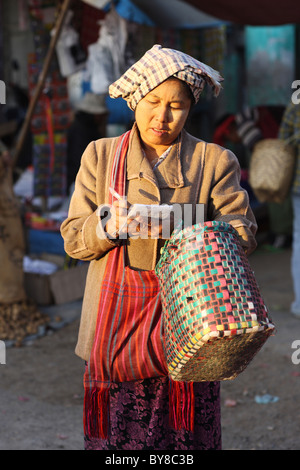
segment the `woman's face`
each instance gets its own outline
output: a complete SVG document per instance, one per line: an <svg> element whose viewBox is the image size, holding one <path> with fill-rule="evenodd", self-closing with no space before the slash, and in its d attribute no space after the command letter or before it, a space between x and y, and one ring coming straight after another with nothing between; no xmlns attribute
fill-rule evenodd
<svg viewBox="0 0 300 470"><path fill-rule="evenodd" d="M139 129L141 138L146 148L154 149L161 154L179 135L187 119L191 105L191 99L184 83L177 79L172 78L167 80L148 93L137 105L135 112L136 123Z"/></svg>

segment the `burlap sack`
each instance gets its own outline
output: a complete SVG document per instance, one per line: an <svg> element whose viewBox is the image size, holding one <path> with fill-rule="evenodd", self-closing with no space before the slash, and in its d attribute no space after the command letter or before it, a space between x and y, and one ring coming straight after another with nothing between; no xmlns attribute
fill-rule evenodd
<svg viewBox="0 0 300 470"><path fill-rule="evenodd" d="M6 165L0 156L0 303L10 303L24 300L26 296L24 288L23 257L25 253L25 242L22 224L18 202L13 192L12 175L11 168Z"/></svg>

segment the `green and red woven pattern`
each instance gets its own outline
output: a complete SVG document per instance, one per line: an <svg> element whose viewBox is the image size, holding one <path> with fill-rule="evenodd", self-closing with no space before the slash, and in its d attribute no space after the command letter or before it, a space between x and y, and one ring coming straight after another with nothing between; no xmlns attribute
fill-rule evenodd
<svg viewBox="0 0 300 470"><path fill-rule="evenodd" d="M274 327L268 317L267 309L261 297L257 283L247 258L239 242L237 232L230 224L214 221L186 228L166 242L160 261L156 269L157 274L160 279L166 354L169 373L174 380L221 380L234 377L243 370L273 331Z"/></svg>

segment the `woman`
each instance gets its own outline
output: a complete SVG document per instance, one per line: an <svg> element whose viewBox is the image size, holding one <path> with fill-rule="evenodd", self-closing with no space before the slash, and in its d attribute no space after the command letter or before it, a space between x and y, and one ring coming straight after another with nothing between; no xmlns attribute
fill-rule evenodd
<svg viewBox="0 0 300 470"><path fill-rule="evenodd" d="M152 272L159 258L160 249L164 243L163 238L147 236L136 238L139 229L147 231L147 221L141 217L132 230L132 218L127 218L127 207L133 204L177 204L204 205L204 220L222 220L232 224L238 232L242 244L248 254L255 248L256 223L250 208L247 193L239 186L239 166L236 157L229 151L214 144L208 144L189 135L183 128L193 102L197 102L206 82L212 86L217 94L220 88L220 77L217 72L183 53L155 45L117 81L109 88L111 98L123 97L134 112L136 121L130 133L125 151L126 165L119 165L125 173L112 179L117 155L122 155L124 144L117 138L103 139L90 143L83 155L67 220L62 225L61 231L65 241L65 250L72 257L91 261L88 274L76 353L88 363L85 375L85 385L88 390L90 376L101 367L104 386L97 399L93 399L93 392L86 395L85 410L85 449L221 449L221 436L219 383L214 382L194 384L193 390L182 393L180 400L194 398L193 432L189 426L170 426L169 419L172 410L168 379L163 359L157 363L157 374L153 376L145 374L142 379L112 382L110 373L118 375L115 355L105 370L106 347L110 339L103 328L114 314L103 295L99 301L99 289L107 290L107 275L113 281L118 271L112 271L122 253L119 248L126 242L126 267L142 276ZM117 186L126 198L114 200L108 218L104 212L105 204L111 201L109 187L113 181L122 181L123 175L126 180L123 185ZM144 341L135 361L143 357L141 368L149 359L143 352ZM129 352L129 358L124 361L124 374L128 373L133 361ZM101 409L101 422L96 425L94 408ZM108 415L104 411L104 403L108 395L110 400ZM91 437L98 424L102 432ZM108 264L116 252L115 263ZM128 298L122 294L122 301ZM126 316L125 306L122 313Z"/></svg>

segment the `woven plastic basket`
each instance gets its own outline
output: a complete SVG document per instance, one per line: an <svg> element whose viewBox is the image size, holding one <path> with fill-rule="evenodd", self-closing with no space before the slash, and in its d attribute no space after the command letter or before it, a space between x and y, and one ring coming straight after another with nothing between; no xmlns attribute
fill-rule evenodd
<svg viewBox="0 0 300 470"><path fill-rule="evenodd" d="M270 319L248 260L239 242L236 230L227 223L213 221L195 225L174 233L164 246L156 271L160 281L163 312L163 322L166 358L169 374L174 381L209 381L233 379L244 370L271 334L275 331L274 326Z"/></svg>

